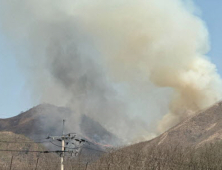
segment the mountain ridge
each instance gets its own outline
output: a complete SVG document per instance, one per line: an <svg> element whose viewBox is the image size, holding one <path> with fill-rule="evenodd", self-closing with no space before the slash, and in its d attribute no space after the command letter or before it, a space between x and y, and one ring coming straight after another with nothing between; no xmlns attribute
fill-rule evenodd
<svg viewBox="0 0 222 170"><path fill-rule="evenodd" d="M186 148L187 147L191 147L198 148L205 145L206 144L220 142L222 139L222 101L220 101L209 107L203 110L198 111L198 113L193 116L190 117L179 123L165 132L155 138L148 141L144 141L130 146L126 146L127 150L130 149L134 150L139 148L144 151L150 150L149 149L154 146L159 147L178 146Z"/></svg>
<svg viewBox="0 0 222 170"><path fill-rule="evenodd" d="M75 119L76 115L71 109L64 107L59 107L49 104L41 104L32 108L13 117L4 119L0 119L0 131L9 131L13 132L17 134L22 134L33 139L38 138L43 138L50 134L51 135L62 135L62 120L66 118L65 132L70 133L76 132L84 135L98 142L104 143L109 142L116 142L120 140L117 137L105 129L102 125L86 115L81 115L80 121L76 123Z"/></svg>

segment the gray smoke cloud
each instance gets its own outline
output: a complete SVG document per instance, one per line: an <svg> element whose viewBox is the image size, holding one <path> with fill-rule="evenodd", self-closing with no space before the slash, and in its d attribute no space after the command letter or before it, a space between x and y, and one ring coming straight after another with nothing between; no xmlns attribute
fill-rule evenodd
<svg viewBox="0 0 222 170"><path fill-rule="evenodd" d="M35 0L11 1L1 0L1 27L12 41L16 44L18 61L24 68L28 83L36 99L45 102L61 106L67 106L73 109L77 115L73 119L76 123L81 114L86 114L98 121L110 131L129 142L133 142L148 139L161 132L166 130L197 111L205 108L221 99L222 93L221 88L222 82L214 66L205 55L209 50L208 33L202 20L194 14L196 9L192 1L172 0L136 0L122 0L106 1L98 0L92 1L86 0L76 1L66 0L62 1L54 0Z"/></svg>

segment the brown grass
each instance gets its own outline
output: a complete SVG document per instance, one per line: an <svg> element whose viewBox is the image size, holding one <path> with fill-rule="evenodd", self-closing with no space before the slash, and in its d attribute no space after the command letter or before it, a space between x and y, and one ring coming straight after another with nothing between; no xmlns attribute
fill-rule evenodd
<svg viewBox="0 0 222 170"><path fill-rule="evenodd" d="M95 161L94 156L92 155L74 157L66 156L65 161L65 170L218 170L222 169L222 142L217 142L217 143L205 145L199 148L184 148L179 145L165 146L154 146L150 147L145 150L139 145L135 145L133 148L129 147L112 150L105 154ZM47 154L32 153L12 152L0 152L0 170L23 170L60 170L60 160L59 155L53 153ZM43 146L33 143L15 143L17 144L9 143L0 143L0 149L21 150L45 150ZM14 134L10 132L0 133L0 140L17 141L31 141L23 136Z"/></svg>

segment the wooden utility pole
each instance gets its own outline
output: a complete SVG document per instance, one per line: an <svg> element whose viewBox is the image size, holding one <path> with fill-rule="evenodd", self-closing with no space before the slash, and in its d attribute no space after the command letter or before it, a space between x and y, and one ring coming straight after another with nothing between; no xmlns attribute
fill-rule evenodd
<svg viewBox="0 0 222 170"><path fill-rule="evenodd" d="M13 157L13 155L11 158L10 169L11 170L12 169Z"/></svg>
<svg viewBox="0 0 222 170"><path fill-rule="evenodd" d="M64 138L64 128L65 120L63 120L63 124L62 137L62 147L61 151L62 149L61 158L61 170L64 170L64 149L65 145Z"/></svg>
<svg viewBox="0 0 222 170"><path fill-rule="evenodd" d="M39 155L37 157L36 165L35 170L37 170L39 160L40 156L40 152Z"/></svg>
<svg viewBox="0 0 222 170"><path fill-rule="evenodd" d="M86 142L90 143L84 139L76 137L76 133L72 133L66 134L64 132L65 120L63 120L62 135L63 136L48 136L47 140L48 139L56 140L60 142L61 142L61 147L60 155L61 159L61 170L64 170L64 158L65 154L64 153L69 151L66 151L65 149L65 145L67 145L67 143L65 143L65 139L67 142L67 140L69 141L71 140L79 142L80 146L81 145ZM69 152L72 153L74 152L74 150L81 148L79 147L74 146L73 148L69 148L73 150ZM60 147L59 145L55 145L58 146ZM51 143L53 144L52 141Z"/></svg>

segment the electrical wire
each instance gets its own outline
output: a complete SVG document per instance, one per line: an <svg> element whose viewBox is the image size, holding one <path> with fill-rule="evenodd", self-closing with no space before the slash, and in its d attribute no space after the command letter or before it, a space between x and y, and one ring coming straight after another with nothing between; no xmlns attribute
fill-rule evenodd
<svg viewBox="0 0 222 170"><path fill-rule="evenodd" d="M108 148L113 148L113 146L112 145L99 143L88 137L84 135L79 135L82 136L84 138L86 138L88 143L92 143L91 144L100 146ZM68 134L73 134L78 135L75 133L70 133Z"/></svg>
<svg viewBox="0 0 222 170"><path fill-rule="evenodd" d="M50 142L50 143L56 146L61 148L63 146L59 145L58 145L54 143L51 141ZM63 148L74 149L78 149L82 147L70 148L72 147L65 147Z"/></svg>
<svg viewBox="0 0 222 170"><path fill-rule="evenodd" d="M22 150L0 150L0 151L5 152L23 152L27 153L31 152L38 153L56 153L67 152L69 151L63 151L59 150L53 151L36 151Z"/></svg>
<svg viewBox="0 0 222 170"><path fill-rule="evenodd" d="M81 146L83 147L77 147L73 148L69 147L65 147L63 148L73 149L86 148L84 149L94 150L99 152L108 153L105 151L101 150L87 147ZM49 142L58 147L63 147L61 146L56 144L51 141Z"/></svg>
<svg viewBox="0 0 222 170"><path fill-rule="evenodd" d="M62 146L56 144L51 141L50 142L50 143L56 146L61 148Z"/></svg>
<svg viewBox="0 0 222 170"><path fill-rule="evenodd" d="M81 147L83 148L91 150L94 150L99 152L108 153L105 151L96 149L87 147Z"/></svg>
<svg viewBox="0 0 222 170"><path fill-rule="evenodd" d="M0 143L48 143L50 141L35 141L37 142L32 141L28 142L14 141L0 141Z"/></svg>

